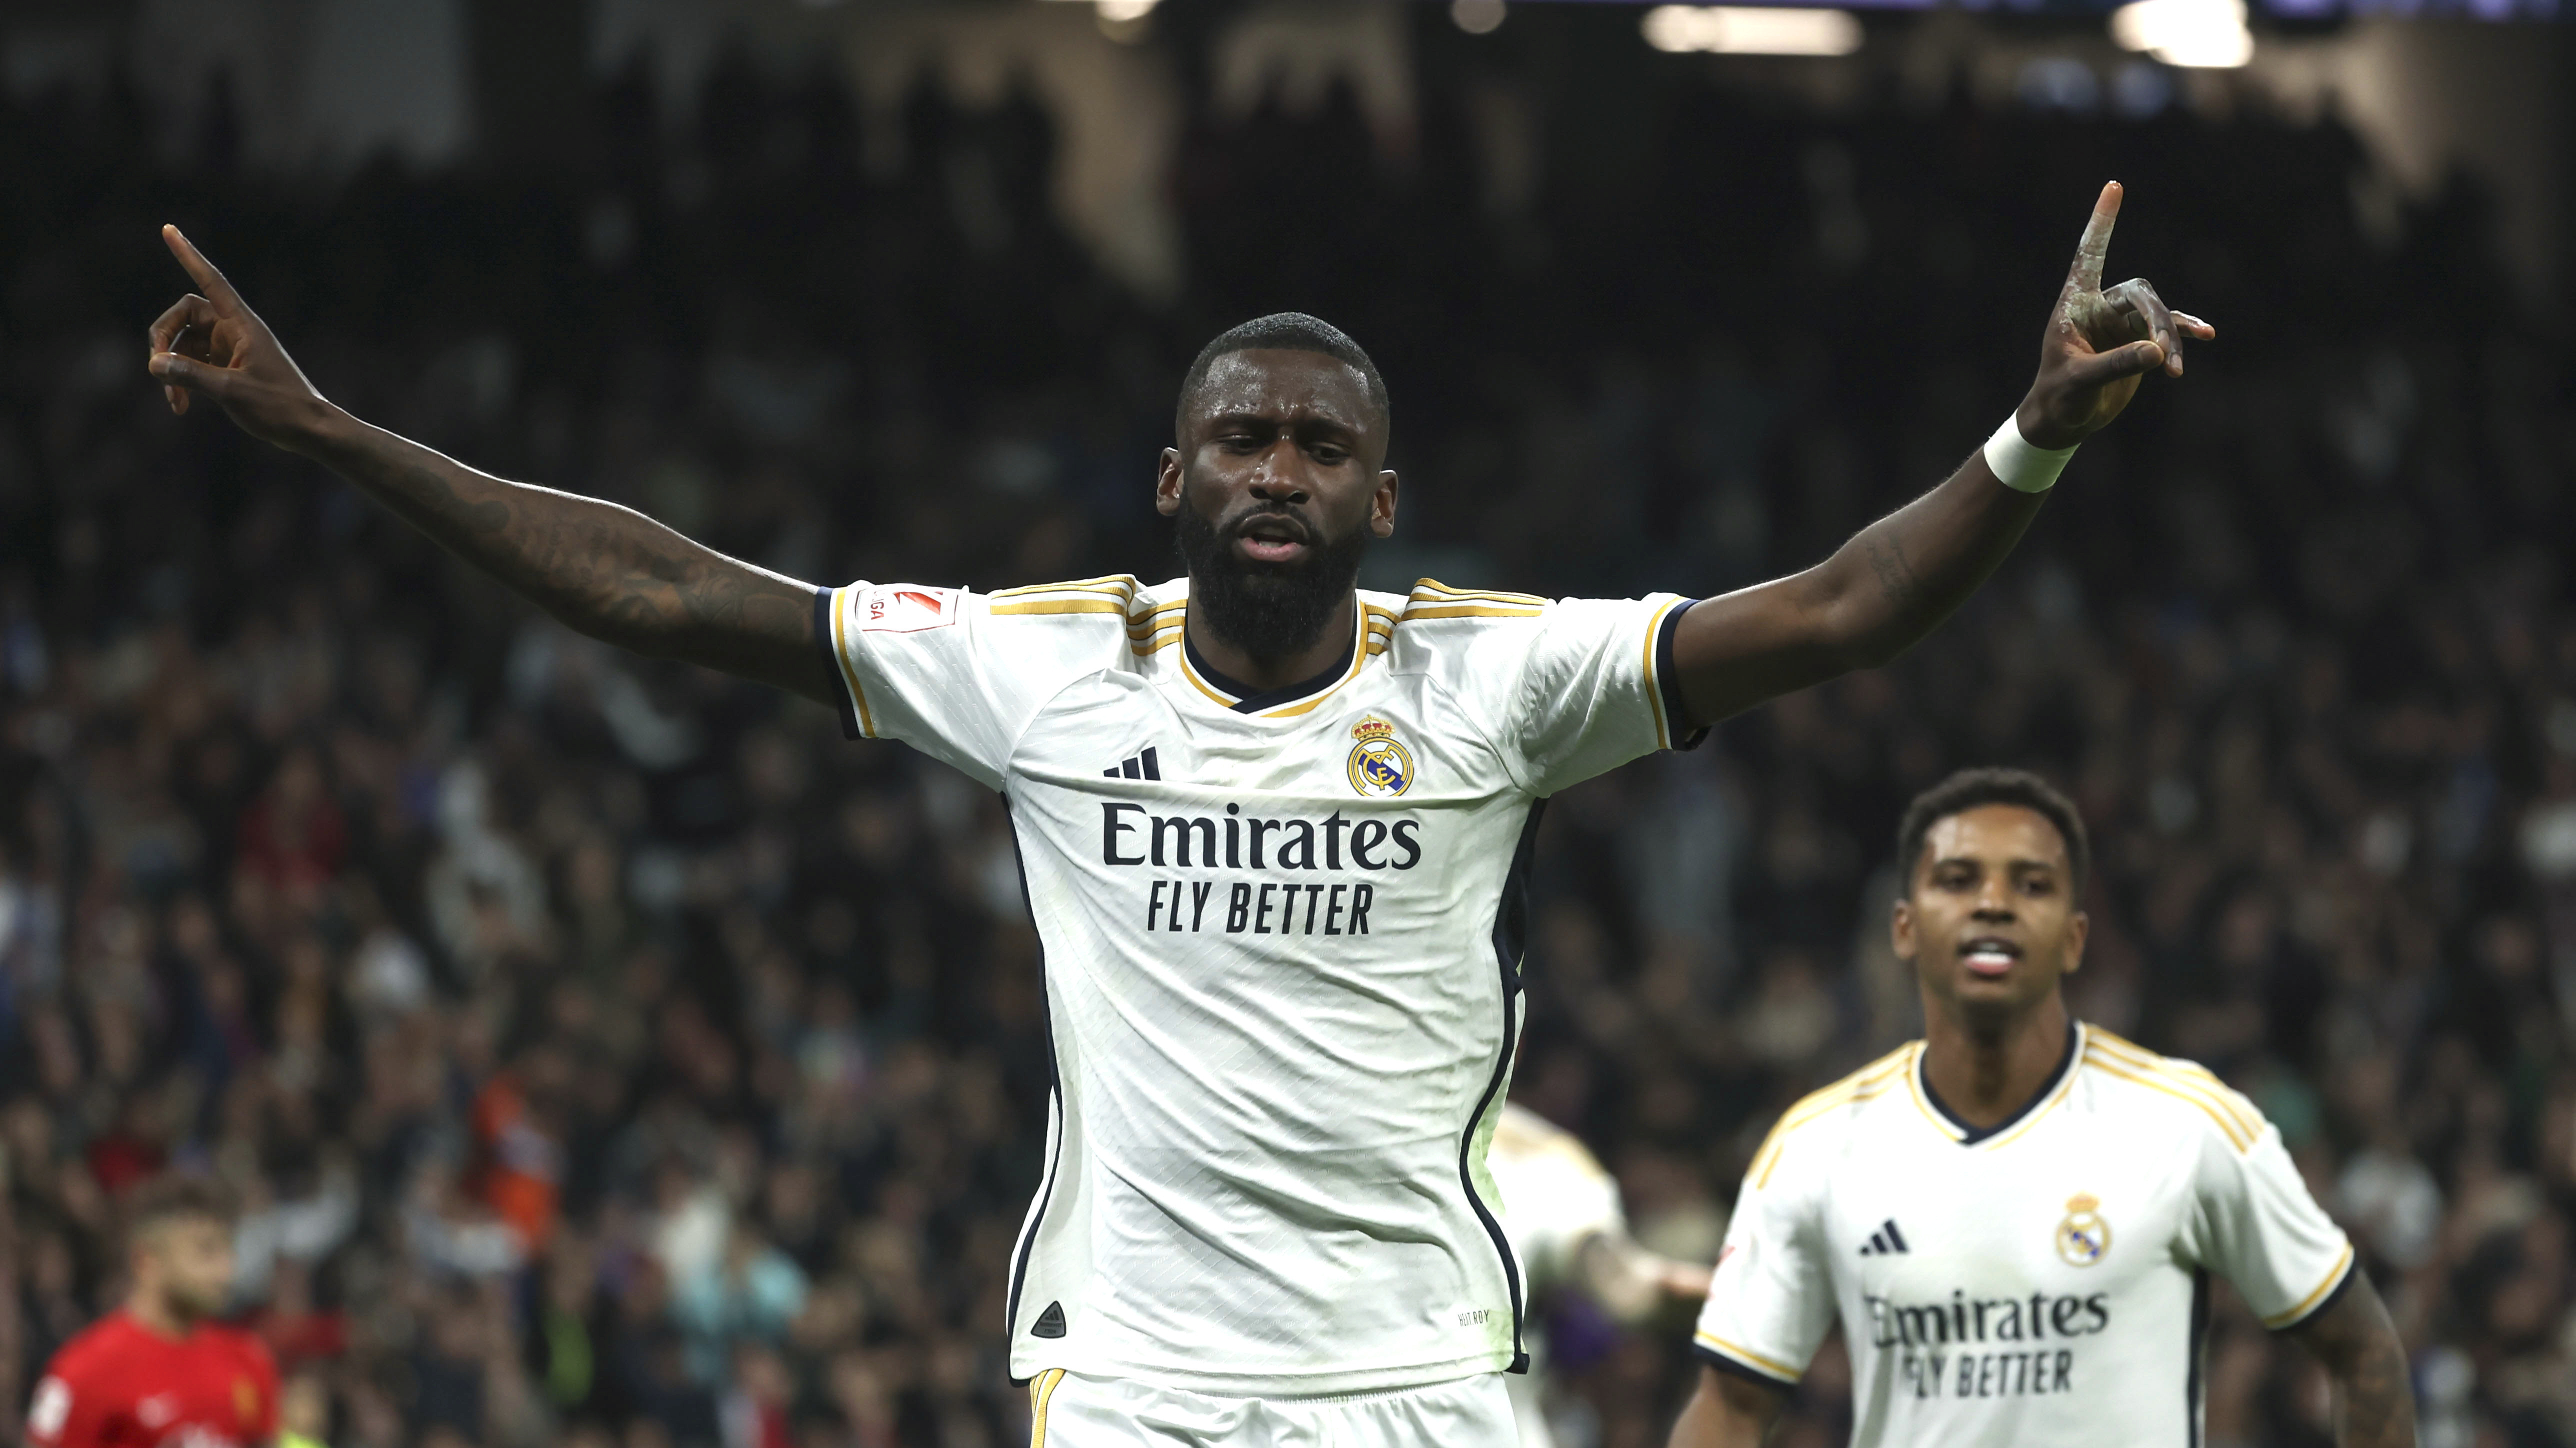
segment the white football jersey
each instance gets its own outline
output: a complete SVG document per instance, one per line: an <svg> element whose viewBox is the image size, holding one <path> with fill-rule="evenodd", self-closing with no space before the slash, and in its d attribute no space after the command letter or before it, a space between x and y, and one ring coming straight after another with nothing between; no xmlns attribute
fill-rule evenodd
<svg viewBox="0 0 2576 1448"><path fill-rule="evenodd" d="M1577 1252L1591 1236L1625 1233L1626 1225L1617 1182L1579 1138L1519 1104L1506 1104L1491 1145L1487 1163L1499 1189L1505 1228L1524 1269L1527 1294L1535 1298L1559 1287L1573 1274Z"/></svg>
<svg viewBox="0 0 2576 1448"><path fill-rule="evenodd" d="M1488 1165L1499 1192L1505 1229L1524 1271L1526 1296L1539 1300L1572 1279L1582 1245L1594 1236L1624 1234L1626 1224L1617 1182L1579 1138L1523 1107L1511 1103L1504 1108L1488 1154ZM1531 1360L1527 1374L1507 1378L1521 1448L1550 1448L1555 1440L1545 1413L1547 1352L1544 1332L1534 1324L1523 1335Z"/></svg>
<svg viewBox="0 0 2576 1448"><path fill-rule="evenodd" d="M1517 1035L1524 880L1541 799L1670 742L1670 635L1687 600L1564 601L1418 585L1409 598L1364 591L1347 661L1306 684L1252 696L1212 672L1185 641L1186 581L1149 588L1120 576L992 593L858 582L817 599L856 734L902 739L1005 795L1043 955L1055 1077L1045 1174L1015 1250L1008 1310L1015 1377L1059 1368L1220 1394L1326 1396L1424 1384L1518 1364L1523 1293L1485 1162Z"/></svg>
<svg viewBox="0 0 2576 1448"><path fill-rule="evenodd" d="M1709 1364L1774 1385L1795 1383L1838 1317L1853 1362L1854 1447L2011 1444L2168 1445L2200 1442L2208 1277L2224 1277L2274 1330L2295 1326L2329 1303L2355 1272L2353 1247L2311 1197L2275 1130L2246 1099L2194 1064L2157 1055L2098 1028L2075 1025L2060 1073L2014 1119L1977 1131L1953 1119L1923 1077L1919 1040L1800 1102L1782 1117L1749 1166L1695 1340Z"/></svg>

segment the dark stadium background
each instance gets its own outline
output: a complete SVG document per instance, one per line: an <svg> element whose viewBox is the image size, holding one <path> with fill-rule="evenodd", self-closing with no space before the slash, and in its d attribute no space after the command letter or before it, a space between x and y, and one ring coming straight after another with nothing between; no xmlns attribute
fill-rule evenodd
<svg viewBox="0 0 2576 1448"><path fill-rule="evenodd" d="M1515 4L1492 34L1465 34L1444 8L1169 1L1140 23L1065 4L26 0L0 27L0 1392L13 1416L51 1349L116 1298L116 1193L164 1164L214 1171L247 1195L245 1301L338 1448L989 1446L1026 1432L997 1338L1006 1253L1038 1168L1044 1072L1036 962L997 801L896 745L844 745L825 710L572 638L321 476L202 414L174 422L143 374L143 325L184 287L153 229L175 220L228 270L333 399L485 467L632 502L714 544L802 576L978 584L1178 569L1146 493L1182 364L1216 328L1282 306L1320 312L1373 348L1393 387L1404 528L1370 576L1560 592L1715 591L1803 564L1958 461L2013 404L2094 187L2129 185L2111 263L2223 328L2082 455L2021 553L1973 605L1900 665L1790 699L1567 795L1548 816L1520 1097L1595 1145L1649 1243L1704 1255L1771 1115L1911 1032L1911 990L1882 945L1893 819L1909 793L1962 763L2032 764L2076 794L2100 843L2080 1012L2249 1091L2360 1241L2413 1353L2429 1446L2576 1444L2576 644L2564 264L2567 42L2552 23L2258 15L2248 70L2168 71L2111 47L2097 13L1869 15L1862 52L1836 61L1656 54L1631 7ZM1555 1319L1576 1448L1658 1444L1691 1370L1679 1339L1619 1333L1575 1304ZM2207 1358L2212 1444L2322 1443L2323 1380L2230 1303ZM1829 1350L1781 1441L1840 1442L1844 1377Z"/></svg>

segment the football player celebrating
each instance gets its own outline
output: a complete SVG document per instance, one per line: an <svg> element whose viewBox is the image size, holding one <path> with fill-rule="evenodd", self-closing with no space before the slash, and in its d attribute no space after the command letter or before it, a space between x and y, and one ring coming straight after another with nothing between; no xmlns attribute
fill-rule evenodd
<svg viewBox="0 0 2576 1448"><path fill-rule="evenodd" d="M270 1442L278 1428L278 1383L273 1359L257 1337L210 1321L225 1306L234 1267L232 1214L218 1186L199 1178L171 1174L137 1187L128 1207L131 1289L124 1305L64 1344L49 1364L31 1399L26 1436L38 1448L153 1448L164 1443L196 1448L249 1448Z"/></svg>
<svg viewBox="0 0 2576 1448"><path fill-rule="evenodd" d="M2333 1377L2337 1442L2347 1448L2393 1448L2415 1442L2406 1355L2350 1243L2313 1201L2276 1131L2250 1102L2192 1063L2163 1057L2070 1017L2060 987L2083 959L2088 843L2074 806L2033 774L1992 769L1961 771L1912 802L1898 832L1904 893L1892 916L1895 953L1916 967L1927 1036L1793 1105L1751 1160L1694 1341L1705 1368L1671 1441L1675 1448L1758 1445L1829 1329L1839 1320L1852 1359L1854 1446L2175 1445L2202 1441L2202 1353L2212 1275L2228 1280L2266 1324L2314 1353Z"/></svg>
<svg viewBox="0 0 2576 1448"><path fill-rule="evenodd" d="M1154 485L1188 573L1156 586L1122 574L998 591L862 582L825 590L721 556L624 507L486 475L350 416L319 394L241 296L173 227L164 239L201 286L152 325L148 366L178 411L202 394L254 435L315 460L578 630L639 651L725 670L829 703L852 735L903 740L1005 795L1044 956L1054 1072L1046 1167L1012 1258L1006 1305L1012 1375L1029 1381L1039 1440L1070 1448L1138 1442L1510 1443L1515 1427L1499 1373L1523 1366L1523 1285L1485 1164L1520 1023L1521 888L1545 797L1770 698L1896 656L1954 611L2009 553L2077 443L2118 415L2150 371L2181 374L2183 338L2215 335L2139 281L2101 285L2119 188L2104 188L2044 333L2037 377L2017 411L1945 481L1802 573L1717 599L1555 600L1422 583L1405 596L1356 589L1362 554L1396 526L1389 397L1379 372L1349 336L1302 313L1265 317L1219 335L1187 371Z"/></svg>

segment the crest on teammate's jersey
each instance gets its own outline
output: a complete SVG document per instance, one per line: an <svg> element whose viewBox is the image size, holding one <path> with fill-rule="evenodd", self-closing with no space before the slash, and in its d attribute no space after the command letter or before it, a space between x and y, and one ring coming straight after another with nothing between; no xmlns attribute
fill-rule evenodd
<svg viewBox="0 0 2576 1448"><path fill-rule="evenodd" d="M1348 757L1347 773L1356 792L1366 797L1390 797L1403 794L1414 780L1415 764L1408 750L1394 736L1394 726L1381 719L1369 715L1353 725L1351 732L1356 742Z"/></svg>
<svg viewBox="0 0 2576 1448"><path fill-rule="evenodd" d="M2081 1267L2097 1264L2106 1253L2111 1243L2111 1228L2099 1213L2099 1200L2089 1194L2079 1193L2067 1201L2067 1214L2055 1228L2055 1247L2061 1258L2071 1265Z"/></svg>

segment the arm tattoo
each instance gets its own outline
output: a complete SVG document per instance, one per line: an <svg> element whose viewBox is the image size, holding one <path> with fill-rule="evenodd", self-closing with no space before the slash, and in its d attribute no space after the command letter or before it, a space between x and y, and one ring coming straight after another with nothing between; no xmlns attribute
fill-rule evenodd
<svg viewBox="0 0 2576 1448"><path fill-rule="evenodd" d="M2415 1448L2416 1426L2407 1357L2385 1307L2366 1275L2355 1265L2355 1278L2331 1305L2290 1331L2330 1371L2335 1392L2335 1437L2339 1448Z"/></svg>
<svg viewBox="0 0 2576 1448"><path fill-rule="evenodd" d="M379 429L363 428L319 451L320 460L452 552L483 569L577 631L650 655L686 660L828 701L840 687L812 641L814 589L709 550L642 514L616 504L492 477Z"/></svg>
<svg viewBox="0 0 2576 1448"><path fill-rule="evenodd" d="M1901 540L1879 534L1874 530L1861 535L1868 561L1888 602L1898 608L1910 610L1918 606L1926 591L1907 558Z"/></svg>

